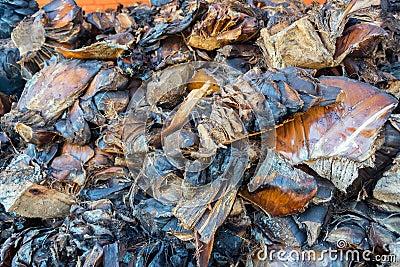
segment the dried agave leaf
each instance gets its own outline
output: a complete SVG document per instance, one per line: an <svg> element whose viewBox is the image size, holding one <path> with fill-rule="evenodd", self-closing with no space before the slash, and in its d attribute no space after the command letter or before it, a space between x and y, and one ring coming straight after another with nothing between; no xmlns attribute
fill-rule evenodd
<svg viewBox="0 0 400 267"><path fill-rule="evenodd" d="M124 154L122 142L122 132L124 127L123 126L121 122L117 120L112 122L105 127L101 134L100 138L96 141L96 146L101 150L104 152L108 153L117 154ZM121 118L118 119L121 120Z"/></svg>
<svg viewBox="0 0 400 267"><path fill-rule="evenodd" d="M382 24L382 5L386 5L384 3L380 3L386 1L386 0L380 1L382 0L358 0L349 12L349 14L351 17L363 22L372 22L378 25Z"/></svg>
<svg viewBox="0 0 400 267"><path fill-rule="evenodd" d="M73 0L54 0L49 3L41 8L45 11L49 21L46 21L46 26L50 28L61 28L73 21L77 19L81 19L80 17L82 13L82 9L78 6L76 4Z"/></svg>
<svg viewBox="0 0 400 267"><path fill-rule="evenodd" d="M95 154L94 150L89 146L87 145L84 146L65 143L62 148L61 151L62 154L68 154L79 160L84 164L88 162Z"/></svg>
<svg viewBox="0 0 400 267"><path fill-rule="evenodd" d="M215 233L220 226L224 223L230 212L234 204L236 198L237 190L233 190L228 192L214 203L210 205L213 206L204 213L200 221L196 224L195 228L200 236L199 240L204 243L211 245L211 249Z"/></svg>
<svg viewBox="0 0 400 267"><path fill-rule="evenodd" d="M182 222L182 226L186 229L196 229L200 235L199 240L205 243L209 243L217 227L221 225L228 215L235 198L238 183L247 165L247 153L237 148L243 143L241 140L229 150L229 162L223 166L223 175L203 186L194 186L194 184L168 172L158 173L157 168L158 164L165 165L166 169L169 164L160 153L148 153L142 166L146 166L137 180L140 187L159 201L168 204L174 204L173 214ZM196 108L197 112L210 112L208 118L219 126L223 125L220 120L226 120L225 123L231 123L231 127L224 125L230 138L235 139L236 135L242 137L239 127L233 128L234 125L240 125L240 121L221 106L216 103L212 104L204 100L197 99L206 95L211 82L207 81L201 88L192 90L187 100L178 110L171 119L171 124L164 129L167 138L173 137L165 142L164 147L169 156L169 160L175 160L172 144L178 140L174 135L174 129L182 126L189 112ZM199 165L204 161L196 159L201 157L205 162L217 152L210 142L213 128L209 125L202 123L197 127L201 138L200 146L205 150L199 149L193 162L184 166L186 174L194 168L196 173ZM128 159L128 166L137 168L131 164L135 161ZM180 164L178 156L176 163ZM140 150L138 145L136 151ZM170 149L165 148L170 145Z"/></svg>
<svg viewBox="0 0 400 267"><path fill-rule="evenodd" d="M129 178L128 180L129 175L128 170L124 167L114 166L116 167L110 167L106 169L96 172L95 171L91 177L90 176L91 181L93 184L100 183L103 181L107 181L108 180L117 178L122 180L126 180L126 182L129 182Z"/></svg>
<svg viewBox="0 0 400 267"><path fill-rule="evenodd" d="M258 32L259 26L257 19L253 15L251 11L238 2L230 1L224 1L220 3L211 4L204 18L195 24L188 39L188 44L193 47L208 50L213 50L234 42L243 42L248 40L255 36Z"/></svg>
<svg viewBox="0 0 400 267"><path fill-rule="evenodd" d="M61 119L54 125L58 132L64 137L66 141L71 143L83 145L90 142L91 134L90 128L88 124L84 118L84 115L82 109L79 104L79 100L77 100L72 106L69 110L65 119Z"/></svg>
<svg viewBox="0 0 400 267"><path fill-rule="evenodd" d="M66 153L53 159L50 167L51 173L50 175L53 180L59 183L67 184L73 191L69 193L76 193L75 190L81 189L76 187L80 187L84 185L86 178L86 173L83 167L83 163L82 161L67 153Z"/></svg>
<svg viewBox="0 0 400 267"><path fill-rule="evenodd" d="M332 56L336 49L336 40L341 36L346 23L348 19L348 14L358 0L351 0L350 2L340 1L330 1L324 4L322 8L317 8L311 12L309 17L311 22L315 24L315 29L318 33L324 46Z"/></svg>
<svg viewBox="0 0 400 267"><path fill-rule="evenodd" d="M116 91L112 92L108 91L106 92L102 92L97 94L93 99L95 104L97 108L106 118L110 120L117 119L119 115L119 113L123 111L129 103L129 91Z"/></svg>
<svg viewBox="0 0 400 267"><path fill-rule="evenodd" d="M400 184L400 154L394 159L393 165L389 170L384 173L382 178L378 181L373 192L373 196L377 199L386 202L398 204L400 203L400 196L399 192Z"/></svg>
<svg viewBox="0 0 400 267"><path fill-rule="evenodd" d="M86 100L90 99L95 96L98 92L105 91L112 91L116 90L118 91L126 89L128 83L128 79L121 73L117 67L111 67L104 69L100 70L98 74L94 78L87 89L85 93L81 98L82 100Z"/></svg>
<svg viewBox="0 0 400 267"><path fill-rule="evenodd" d="M32 143L40 146L41 145L47 144L52 142L59 141L60 137L59 133L53 130L40 129L36 129L22 123L18 123L15 127L15 129L20 135L24 140L24 141L28 143Z"/></svg>
<svg viewBox="0 0 400 267"><path fill-rule="evenodd" d="M324 205L320 205L318 206L313 206L309 208L303 213L298 214L293 216L299 225L301 225L305 228L307 235L307 241L309 246L312 247L316 243L319 236L326 217L328 212L328 207Z"/></svg>
<svg viewBox="0 0 400 267"><path fill-rule="evenodd" d="M175 132L183 126L186 122L187 118L187 114L190 114L203 96L206 96L210 88L210 81L207 81L201 88L197 89L191 91L187 97L187 101L186 101L182 104L174 115L174 116L170 124L163 131L162 135L167 136Z"/></svg>
<svg viewBox="0 0 400 267"><path fill-rule="evenodd" d="M42 24L41 20L41 16L35 16L26 18L18 24L18 25L13 31L11 35L12 40L18 48L22 57L28 54L41 49L45 42L45 30Z"/></svg>
<svg viewBox="0 0 400 267"><path fill-rule="evenodd" d="M317 184L313 177L294 167L287 161L283 159L276 154L274 154L272 159L267 157L266 161L272 161L271 166L267 168L267 173L262 166L255 175L248 187L249 189L241 190L240 195L262 209L263 211L272 216L284 216L295 213L301 209L314 197L317 192ZM260 189L250 193L250 189L254 189L251 185L254 183L261 185Z"/></svg>
<svg viewBox="0 0 400 267"><path fill-rule="evenodd" d="M270 69L264 73L260 68L254 68L243 75L237 84L241 91L250 90L255 90L263 94L268 103L276 122L280 122L286 117L300 111L305 111L314 106L325 106L340 102L343 97L343 93L341 89L330 85L328 89L326 85L320 83L312 76L312 72L293 67L289 67L279 70Z"/></svg>
<svg viewBox="0 0 400 267"><path fill-rule="evenodd" d="M263 214L263 216L258 215L255 222L257 226L261 228L266 237L269 242L277 244L282 244L289 247L299 247L306 242L307 237L305 232L301 230L294 219L290 216L282 217L278 218L274 217L268 217Z"/></svg>
<svg viewBox="0 0 400 267"><path fill-rule="evenodd" d="M86 258L84 262L83 267L86 267L97 266L104 262L103 261L104 252L103 247L99 245L95 245L86 257Z"/></svg>
<svg viewBox="0 0 400 267"><path fill-rule="evenodd" d="M230 179L220 178L211 182L208 186L194 187L188 183L183 185L182 190L183 196L176 205L173 211L174 215L181 221L183 226L187 229L197 228L201 236L200 240L205 243L209 243L213 234L216 229L212 227L220 226L227 217L234 202L234 196L237 192L235 181L241 178L240 174L245 169L247 162L247 157L244 152L234 151L226 171L225 176L231 177ZM209 205L217 200L217 202L213 204L211 210L208 210Z"/></svg>
<svg viewBox="0 0 400 267"><path fill-rule="evenodd" d="M46 5L39 11L29 18L24 19L14 30L11 37L21 53L22 59L20 62L25 79L30 79L32 75L42 69L45 65L45 61L50 59L54 55L58 55L52 48L60 46L66 46L71 48L74 45L78 44L78 38L81 34L83 29L82 25L83 19L82 9L72 0L55 0Z"/></svg>
<svg viewBox="0 0 400 267"><path fill-rule="evenodd" d="M38 218L47 219L66 216L65 215L69 214L70 206L75 202L73 198L65 194L41 185L33 184L26 189L13 204L10 208L9 211L13 212L20 215L31 218Z"/></svg>
<svg viewBox="0 0 400 267"><path fill-rule="evenodd" d="M173 35L161 41L161 45L156 51L156 57L152 60L154 65L156 65L155 69L158 70L162 69L167 66L171 65L175 65L191 61L194 59L194 53L190 50L182 36Z"/></svg>
<svg viewBox="0 0 400 267"><path fill-rule="evenodd" d="M332 244L337 244L341 241L348 245L350 247L358 249L368 249L369 245L367 239L367 235L365 229L355 223L345 223L336 227L328 233L328 236L326 237L326 241Z"/></svg>
<svg viewBox="0 0 400 267"><path fill-rule="evenodd" d="M330 145L324 139L316 144L312 157L316 157L329 154L329 156L338 155L344 156L351 155L349 158L361 161L368 159L371 153L367 152L372 146L369 142L361 141L365 138L374 140L383 124L389 117L391 113L397 105L398 101L390 95L381 91L374 87L367 84L344 78L327 77L323 77L319 79L321 83L331 86L336 86L340 88L345 92L345 96L341 105L343 112L341 117L343 125L347 123L346 119L350 119L351 125L347 126L348 136L355 139L347 139L343 140L341 135L334 138L339 141L334 143L338 146L329 148ZM356 148L350 144L355 142L360 145ZM333 127L340 127L338 124ZM361 118L361 122L356 121ZM322 150L326 150L325 154ZM340 140L344 141L341 144ZM324 135L327 137L331 135Z"/></svg>
<svg viewBox="0 0 400 267"><path fill-rule="evenodd" d="M11 209L10 208L17 200L20 194L28 188L31 184L41 182L43 178L39 165L33 162L29 156L24 154L21 154L12 159L12 160L8 166L0 172L0 202L3 204L7 211Z"/></svg>
<svg viewBox="0 0 400 267"><path fill-rule="evenodd" d="M292 24L283 30L273 35L269 35L269 30L265 28L261 30L260 34L261 36L257 43L259 44L262 49L264 55L268 61L269 65L274 68L283 68L289 66L294 66L315 69L325 68L323 67L334 65L332 56L333 54L326 48L308 17L303 17Z"/></svg>
<svg viewBox="0 0 400 267"><path fill-rule="evenodd" d="M328 158L324 158L313 160L309 160L305 163L321 176L330 180L337 188L345 192L347 188L359 175L359 169L369 167L374 167L374 160L372 155L370 159L360 162L347 158L334 157ZM374 151L376 147L372 147L372 151Z"/></svg>
<svg viewBox="0 0 400 267"><path fill-rule="evenodd" d="M187 0L178 3L178 5L168 6L162 9L159 14L164 16L160 17L160 19L156 18L155 17L156 25L148 30L144 36L140 40L138 45L146 51L150 51L154 50L158 48L160 44L160 40L167 38L168 35L179 34L188 27L193 21L198 13L201 14L205 3L200 1Z"/></svg>
<svg viewBox="0 0 400 267"><path fill-rule="evenodd" d="M385 30L378 26L372 24L362 23L360 24L356 24L351 26L344 31L341 37L337 39L336 46L336 50L334 58L342 61L347 54L350 57L367 57L370 53L382 39L388 35Z"/></svg>
<svg viewBox="0 0 400 267"><path fill-rule="evenodd" d="M116 12L90 12L86 17L86 21L88 22L102 32L109 32L115 29L114 28L114 27Z"/></svg>
<svg viewBox="0 0 400 267"><path fill-rule="evenodd" d="M83 29L82 25L83 21L83 12L81 8L72 0L54 0L41 8L45 13L44 25L46 32L46 36L50 42L55 42L59 44L66 44L75 45Z"/></svg>
<svg viewBox="0 0 400 267"><path fill-rule="evenodd" d="M251 69L255 65L262 61L263 56L261 50L258 46L251 44L234 44L232 45L227 45L217 50L217 56L215 57L218 61L242 72L245 73Z"/></svg>
<svg viewBox="0 0 400 267"><path fill-rule="evenodd" d="M371 165L371 156L375 150L375 141L381 128L397 104L397 100L391 96L378 90L373 86L344 78L322 77L319 82L326 85L339 87L344 91L345 96L341 104L328 107L315 107L302 114L295 114L294 118L284 123L276 129L277 139L276 150L295 164L306 163L322 176L332 180L336 187L344 191L358 175L358 169L363 166Z"/></svg>
<svg viewBox="0 0 400 267"><path fill-rule="evenodd" d="M197 71L196 71L192 78L190 79L188 84L187 87L189 90L194 90L199 89L208 81L210 81L210 88L208 88L214 92L222 93L220 87L217 82L212 76L208 74L206 70L202 69L201 69Z"/></svg>
<svg viewBox="0 0 400 267"><path fill-rule="evenodd" d="M214 239L214 234L209 242L210 243L205 243L199 240L198 239L198 235L196 235L196 250L197 266L208 266L209 261L211 257L212 249L213 251Z"/></svg>
<svg viewBox="0 0 400 267"><path fill-rule="evenodd" d="M61 53L64 57L69 58L85 59L108 60L115 60L125 52L129 48L125 45L121 45L109 42L104 41L102 42L97 42L88 46L83 47L78 49L71 50L63 47L57 47L57 51Z"/></svg>
<svg viewBox="0 0 400 267"><path fill-rule="evenodd" d="M50 59L55 53L52 48L48 47L45 42L46 42L45 31L44 27L42 23L43 12L39 12L30 17L26 18L20 22L16 28L12 31L11 37L14 43L20 52L22 59L18 62L21 66L23 77L27 80L31 78L33 74L37 72L44 67L45 61Z"/></svg>
<svg viewBox="0 0 400 267"><path fill-rule="evenodd" d="M121 33L126 32L136 26L134 19L126 13L109 12L103 13L105 12L91 12L86 18L87 21L94 26L100 31L105 33L115 30L116 33Z"/></svg>
<svg viewBox="0 0 400 267"><path fill-rule="evenodd" d="M268 21L266 21L266 28L269 28L270 34L274 34L282 30L287 27L296 20L304 16L305 7L305 2L301 0L289 1L279 1L257 0L248 1L249 4L254 6L256 9L261 8L264 16L268 17Z"/></svg>
<svg viewBox="0 0 400 267"><path fill-rule="evenodd" d="M350 2L346 8L340 5L336 6L329 2L320 10L314 10L308 15L296 21L286 28L275 34L271 34L268 28L261 29L261 37L258 41L259 46L262 48L264 55L267 59L270 66L276 68L281 68L289 66L295 66L304 68L319 69L338 66L344 59L347 55L358 56L366 56L368 51L371 51L382 38L387 36L386 32L378 26L370 24L357 24L350 27L343 33L344 28L350 10L357 1L354 0Z"/></svg>
<svg viewBox="0 0 400 267"><path fill-rule="evenodd" d="M28 82L22 94L17 106L18 110L29 110L39 113L46 123L58 117L69 107L74 104L77 98L81 95L88 84L101 68L101 63L94 61L66 60L56 64L54 63L41 71Z"/></svg>
<svg viewBox="0 0 400 267"><path fill-rule="evenodd" d="M400 137L400 129L396 129L395 124L393 124L393 120L397 114L392 114L388 122L385 123L377 140L377 143L381 143L383 144L378 144L378 148L374 155L375 159L374 166L373 168L367 168L359 171L359 176L361 183L356 184L360 187L355 190L362 190L363 183L375 182L375 177L382 177L383 173L393 164L393 160L400 151L400 147L398 145L398 141Z"/></svg>
<svg viewBox="0 0 400 267"><path fill-rule="evenodd" d="M186 90L185 86L189 80L192 76L194 72L193 66L189 64L184 64L186 65L171 68L167 68L159 72L154 73L153 78L147 83L146 88L146 99L150 105L156 104L161 106L172 107L178 104L182 100L182 96Z"/></svg>
<svg viewBox="0 0 400 267"><path fill-rule="evenodd" d="M387 253L390 252L394 252L390 250L390 245L395 243L396 239L396 235L377 223L371 223L371 226L368 233L368 237L374 250L382 250Z"/></svg>

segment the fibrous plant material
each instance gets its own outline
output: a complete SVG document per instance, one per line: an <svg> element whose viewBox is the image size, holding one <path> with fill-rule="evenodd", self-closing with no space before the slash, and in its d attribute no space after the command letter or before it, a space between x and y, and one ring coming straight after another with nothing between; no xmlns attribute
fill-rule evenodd
<svg viewBox="0 0 400 267"><path fill-rule="evenodd" d="M231 1L226 1L219 3L210 5L202 20L194 25L193 29L189 37L188 42L190 46L207 50L213 50L234 42L243 42L248 40L255 36L258 32L259 25L254 13L239 2Z"/></svg>
<svg viewBox="0 0 400 267"><path fill-rule="evenodd" d="M307 5L302 1L271 0L235 1L181 0L151 1L151 5L137 4L87 14L72 0L54 0L13 27L12 40L0 40L0 156L0 266L273 266L277 265L304 266L369 266L372 262L367 259L341 261L325 255L327 250L362 255L400 257L399 227L398 166L400 131L398 100L399 96L400 14L394 1L335 0ZM26 7L27 1L0 1L18 12ZM293 262L289 256L306 254L324 260L302 259ZM289 254L284 260L272 251ZM0 24L9 18L1 16Z"/></svg>
<svg viewBox="0 0 400 267"><path fill-rule="evenodd" d="M17 24L26 16L30 15L34 13L38 10L38 3L34 0L21 0L17 1L3 0L0 3L0 39L4 39L9 38L12 31Z"/></svg>
<svg viewBox="0 0 400 267"><path fill-rule="evenodd" d="M54 122L68 107L72 106L75 101L83 92L91 80L100 69L102 65L99 61L90 61L69 60L58 63L54 63L41 71L29 80L19 100L15 111L15 115L9 115L10 120L13 121L12 117L19 113L21 117L25 114L25 119L19 118L17 123L24 123L28 125L42 126Z"/></svg>
<svg viewBox="0 0 400 267"><path fill-rule="evenodd" d="M319 69L338 66L347 56L360 57L366 57L376 46L387 34L382 28L377 25L362 23L351 26L344 31L345 25L349 18L351 10L357 1L351 1L347 6L340 2L325 4L321 10L317 9L313 10L305 16L294 22L286 28L276 33L271 34L269 29L265 28L261 30L261 37L258 42L262 49L269 65L276 68L280 68L290 66L296 66L304 68Z"/></svg>
<svg viewBox="0 0 400 267"><path fill-rule="evenodd" d="M399 166L399 155L394 159L393 166L389 170L384 173L382 178L378 181L373 192L375 198L384 201L398 204L400 202L399 195L397 191L399 187L399 173L400 175Z"/></svg>
<svg viewBox="0 0 400 267"><path fill-rule="evenodd" d="M373 154L377 148L375 142L380 129L398 103L397 99L369 85L343 78L329 77L320 77L320 82L326 85L339 87L344 91L345 97L341 103L327 107L315 107L302 114L298 114L277 128L277 151L296 164L305 163L315 170L320 175L331 180L340 190L344 190L358 177L358 169L373 164Z"/></svg>
<svg viewBox="0 0 400 267"><path fill-rule="evenodd" d="M240 192L240 195L246 199L254 203L271 216L286 216L297 212L301 209L314 197L317 192L317 184L312 176L309 175L298 169L296 169L283 159L276 155L272 158L270 158L272 167L267 173L263 172L266 177L262 186L263 188L259 189L255 192L251 193L247 190ZM262 170L262 165L260 169Z"/></svg>

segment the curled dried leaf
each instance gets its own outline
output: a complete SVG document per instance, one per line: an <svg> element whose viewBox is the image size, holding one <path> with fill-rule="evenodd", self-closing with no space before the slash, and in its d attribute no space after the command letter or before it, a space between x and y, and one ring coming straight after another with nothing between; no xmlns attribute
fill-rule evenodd
<svg viewBox="0 0 400 267"><path fill-rule="evenodd" d="M87 163L95 154L94 150L89 146L87 144L86 146L76 145L65 143L62 148L61 151L62 154L68 154L79 160L83 163Z"/></svg>
<svg viewBox="0 0 400 267"><path fill-rule="evenodd" d="M268 160L273 160L271 167L266 173L262 166L253 180L262 180L260 189L250 193L248 189L242 190L240 195L251 202L260 207L263 211L272 216L284 216L295 213L301 209L314 197L317 192L317 184L313 177L307 174L302 171L291 166L289 162L281 158L276 153L272 159L268 158Z"/></svg>
<svg viewBox="0 0 400 267"><path fill-rule="evenodd" d="M14 30L11 35L12 40L18 48L22 57L28 54L41 49L45 42L45 30L43 26L41 21L40 16L34 16L34 17L23 19L19 24Z"/></svg>
<svg viewBox="0 0 400 267"><path fill-rule="evenodd" d="M94 61L66 60L56 64L54 63L41 71L28 82L22 94L17 106L18 110L30 110L39 113L46 122L47 122L60 116L62 112L73 104L77 98L81 95L88 84L101 68L101 63Z"/></svg>
<svg viewBox="0 0 400 267"><path fill-rule="evenodd" d="M94 77L90 84L85 93L81 98L82 100L86 100L90 99L95 96L98 92L105 91L123 90L127 87L128 83L128 79L121 73L117 67L111 67L104 69L100 70L98 74Z"/></svg>
<svg viewBox="0 0 400 267"><path fill-rule="evenodd" d="M372 24L363 23L359 24L356 24L346 29L341 37L337 39L336 46L335 59L339 58L342 59L347 55L351 57L365 57L369 55L372 50L376 47L377 43L381 41L384 37L388 37L386 31L380 27Z"/></svg>
<svg viewBox="0 0 400 267"><path fill-rule="evenodd" d="M209 89L213 91L213 92L217 92L221 93L221 90L219 86L217 81L210 75L206 72L207 71L202 69L198 71L197 71L189 81L188 85L188 89L191 90L199 89L208 81L210 81L210 85Z"/></svg>
<svg viewBox="0 0 400 267"><path fill-rule="evenodd" d="M181 66L175 67L167 68L162 71L156 72L153 74L153 78L146 85L146 99L150 105L156 104L168 107L176 105L183 100L182 98L186 90L186 84L192 76L194 72L193 66L185 64Z"/></svg>
<svg viewBox="0 0 400 267"><path fill-rule="evenodd" d="M68 154L64 154L60 156L55 158L54 159L50 167L51 173L51 177L58 183L62 183L66 184L75 191L75 186L82 186L85 182L86 174L81 161L73 156ZM70 193L75 193L74 191Z"/></svg>
<svg viewBox="0 0 400 267"><path fill-rule="evenodd" d="M376 149L375 142L381 128L398 103L394 97L379 90L373 86L344 78L322 77L319 82L326 85L339 87L344 91L345 95L342 103L327 107L315 107L302 114L295 114L294 118L284 123L277 128L277 151L296 164L305 162L321 175L327 178L332 179L336 186L344 191L358 175L357 171L361 166L371 165L371 157ZM348 164L343 165L345 159L349 160ZM343 168L336 169L341 163ZM339 160L336 165L335 160Z"/></svg>
<svg viewBox="0 0 400 267"><path fill-rule="evenodd" d="M40 129L36 129L22 123L18 123L15 127L15 129L20 135L24 140L24 141L28 143L32 143L40 146L41 145L48 144L52 142L56 142L60 140L61 135L57 132L53 130Z"/></svg>
<svg viewBox="0 0 400 267"><path fill-rule="evenodd" d="M55 127L60 134L65 138L67 142L83 145L89 143L91 136L91 132L88 124L84 118L83 111L79 104L79 100L77 100L70 109L65 119L60 119L55 125Z"/></svg>
<svg viewBox="0 0 400 267"><path fill-rule="evenodd" d="M51 44L55 44L58 46L62 45L71 46L75 45L79 42L79 38L84 30L82 23L83 23L83 13L82 8L77 5L74 0L55 0L42 7L42 9L45 13L45 16L43 22L46 32L47 42Z"/></svg>
<svg viewBox="0 0 400 267"><path fill-rule="evenodd" d="M254 68L246 73L242 78L243 82L239 79L238 85L242 91L251 89L250 87L263 94L267 100L276 122L282 121L286 117L300 111L305 111L314 106L327 106L341 101L343 97L343 91L339 88L332 86L327 86L320 83L312 76L312 72L293 67L290 67L279 70L271 69L265 72L258 68Z"/></svg>
<svg viewBox="0 0 400 267"><path fill-rule="evenodd" d="M226 1L221 3L211 4L203 19L195 24L188 40L188 45L198 48L208 50L213 50L234 42L246 41L255 36L258 32L259 27L257 19L252 15L250 10L247 9L239 3Z"/></svg>
<svg viewBox="0 0 400 267"><path fill-rule="evenodd" d="M366 56L387 34L383 29L378 26L364 23L351 26L343 32L350 11L357 1L353 0L345 8L342 1L334 2L329 2L324 5L322 9L315 9L306 16L296 21L284 29L276 33L271 33L269 28L263 28L261 31L261 37L258 42L270 66L277 68L281 68L289 66L318 69L337 66L349 55L356 57L361 56Z"/></svg>
<svg viewBox="0 0 400 267"><path fill-rule="evenodd" d="M87 15L86 20L100 31L103 32L110 32L114 31L118 33L122 33L127 31L134 27L136 24L133 18L126 13L108 12L92 12Z"/></svg>
<svg viewBox="0 0 400 267"><path fill-rule="evenodd" d="M115 60L125 52L129 48L125 45L121 45L108 42L103 42L97 42L89 46L84 47L77 49L72 50L61 47L57 48L57 51L61 53L64 57L69 58L86 59L109 60Z"/></svg>

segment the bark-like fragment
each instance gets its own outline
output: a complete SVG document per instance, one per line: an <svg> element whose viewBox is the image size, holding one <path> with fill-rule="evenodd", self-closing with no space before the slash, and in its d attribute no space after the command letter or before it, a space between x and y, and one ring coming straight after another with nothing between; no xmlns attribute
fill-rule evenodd
<svg viewBox="0 0 400 267"><path fill-rule="evenodd" d="M22 192L17 201L10 207L9 211L19 214L26 217L35 218L41 218L46 219L53 218L62 217L69 213L70 206L74 203L74 199L69 196L65 194L52 189L50 189L44 186L36 185L30 185L26 190Z"/></svg>

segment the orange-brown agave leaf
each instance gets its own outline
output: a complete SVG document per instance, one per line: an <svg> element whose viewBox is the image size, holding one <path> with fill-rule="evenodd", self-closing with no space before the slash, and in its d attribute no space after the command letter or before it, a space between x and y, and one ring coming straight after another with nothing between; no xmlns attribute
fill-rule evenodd
<svg viewBox="0 0 400 267"><path fill-rule="evenodd" d="M382 28L376 25L364 23L360 23L351 26L344 31L342 36L337 40L336 45L335 59L340 58L341 62L345 56L358 57L364 57L369 55L370 53L383 38L387 36L386 31Z"/></svg>
<svg viewBox="0 0 400 267"><path fill-rule="evenodd" d="M314 197L317 192L317 184L314 177L294 167L286 160L274 153L273 158L268 158L268 160L272 162L271 167L264 175L267 177L264 180L263 188L251 193L247 188L239 192L239 195L261 208L263 211L272 216L285 216L295 213L300 210Z"/></svg>
<svg viewBox="0 0 400 267"><path fill-rule="evenodd" d="M109 60L115 60L125 52L129 48L125 45L120 45L107 42L98 42L88 46L77 49L71 50L61 47L57 48L57 51L61 53L64 57L69 58L86 59Z"/></svg>
<svg viewBox="0 0 400 267"><path fill-rule="evenodd" d="M320 175L331 180L338 188L344 191L357 177L359 168L372 165L373 160L372 156L375 150L375 141L380 129L388 118L398 102L394 97L370 85L341 77L321 77L320 83L341 88L345 94L343 102L337 105L328 107L315 107L302 114L296 114L294 118L280 125L276 130L277 140L277 151L295 164L306 163Z"/></svg>
<svg viewBox="0 0 400 267"><path fill-rule="evenodd" d="M59 63L53 63L38 73L27 83L16 108L20 111L29 110L40 114L45 122L58 118L66 109L73 105L78 98L84 91L90 82L102 66L100 62L96 61L65 60Z"/></svg>

